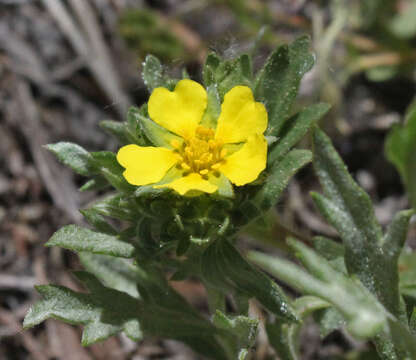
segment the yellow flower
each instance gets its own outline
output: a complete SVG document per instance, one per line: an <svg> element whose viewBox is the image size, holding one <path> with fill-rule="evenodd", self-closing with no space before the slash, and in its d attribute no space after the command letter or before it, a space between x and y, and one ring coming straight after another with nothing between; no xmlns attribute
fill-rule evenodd
<svg viewBox="0 0 416 360"><path fill-rule="evenodd" d="M246 86L235 86L225 96L218 119L212 119L207 111L208 96L205 90L199 83L186 79L178 82L173 92L161 87L154 90L148 102L148 114L153 121L146 119L145 123L159 147L144 147L132 144L123 147L118 151L117 160L126 169L122 175L131 185L151 185L155 188L168 187L183 195L191 191L210 193L218 192L223 195L232 194L230 182L239 187L254 181L266 166L267 150L267 143L263 134L267 126L267 113L264 105L254 100L251 89Z"/></svg>

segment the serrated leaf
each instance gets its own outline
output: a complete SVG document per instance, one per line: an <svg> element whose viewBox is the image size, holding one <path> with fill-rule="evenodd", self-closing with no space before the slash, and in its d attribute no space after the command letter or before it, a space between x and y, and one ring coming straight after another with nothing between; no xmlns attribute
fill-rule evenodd
<svg viewBox="0 0 416 360"><path fill-rule="evenodd" d="M387 313L370 292L358 282L350 279L345 275L335 270L326 260L304 245L299 242L290 241L290 245L296 253L297 256L311 273L311 275L305 272L289 261L259 253L253 252L249 252L249 259L262 267L267 271L304 294L316 296L334 305L343 315L347 321L347 326L353 335L362 338L368 338L377 334L387 326Z"/></svg>
<svg viewBox="0 0 416 360"><path fill-rule="evenodd" d="M246 359L247 351L254 343L257 333L257 331L259 320L249 318L245 316L228 316L217 309L213 317L213 322L216 327L224 330L227 335L221 338L229 352L230 358L237 358L242 360Z"/></svg>
<svg viewBox="0 0 416 360"><path fill-rule="evenodd" d="M383 239L380 225L376 220L370 198L354 181L348 172L347 169L326 135L318 129L315 129L313 139L314 158L313 162L315 171L324 190L325 196L314 193L312 195L316 205L328 222L336 228L342 239L345 247L345 263L349 274L356 275L369 290L374 293L384 306L393 314L400 317L397 265L397 258L405 240L410 213L406 212L398 214L393 221L388 233Z"/></svg>
<svg viewBox="0 0 416 360"><path fill-rule="evenodd" d="M130 258L134 256L135 251L134 247L130 244L120 240L115 236L97 232L84 228L82 228L76 225L67 225L56 232L46 244L46 246L59 246L72 251L81 252L89 252L97 254L109 255L126 258Z"/></svg>
<svg viewBox="0 0 416 360"><path fill-rule="evenodd" d="M111 235L117 235L117 230L104 219L104 217L99 214L95 211L91 209L83 209L85 210L80 210L81 214L84 216L88 223L94 227L97 231Z"/></svg>
<svg viewBox="0 0 416 360"><path fill-rule="evenodd" d="M345 249L343 245L334 241L334 240L321 236L317 236L313 238L313 245L316 251L327 260L328 260L331 265L337 270L344 273L348 273L347 272L345 265L344 257L345 253Z"/></svg>
<svg viewBox="0 0 416 360"><path fill-rule="evenodd" d="M106 151L102 151L100 152L93 152L91 153L93 165L97 172L103 176L112 186L118 190L124 192L131 193L137 188L127 182L123 175L124 169L118 162L116 158L116 154L112 152Z"/></svg>
<svg viewBox="0 0 416 360"><path fill-rule="evenodd" d="M80 146L76 144L68 142L60 142L55 144L49 144L45 146L48 150L55 154L60 162L69 167L75 172L81 175L86 176L93 174L95 174L91 166L91 162L92 158L89 152Z"/></svg>
<svg viewBox="0 0 416 360"><path fill-rule="evenodd" d="M80 252L79 256L81 263L87 271L95 275L99 279L108 287L126 293L135 298L139 298L139 293L137 288L137 284L140 277L138 276L139 270L136 266L127 261L127 260L105 255L100 255L84 252Z"/></svg>
<svg viewBox="0 0 416 360"><path fill-rule="evenodd" d="M125 293L104 287L93 275L85 272L76 272L77 276L91 293L78 293L64 287L51 285L37 287L43 298L30 309L24 321L24 327L28 328L36 325L48 318L53 318L73 324L85 325L82 342L84 346L102 340L123 330L132 340L137 341L142 338L142 332L151 336L161 336L184 341L196 350L218 359L225 360L226 357L221 347L214 337L216 329L207 321L194 314L162 307L152 304L146 304L139 300L132 297Z"/></svg>
<svg viewBox="0 0 416 360"><path fill-rule="evenodd" d="M280 161L294 145L304 137L312 125L325 115L330 110L330 105L324 103L320 103L308 107L299 112L289 119L283 126L280 132L278 140L271 148L268 154L268 163L272 163L276 161Z"/></svg>
<svg viewBox="0 0 416 360"><path fill-rule="evenodd" d="M104 199L96 202L88 208L102 215L117 219L131 221L137 220L138 216L134 211L134 207L132 203L128 201L120 194L114 194L116 195L111 195Z"/></svg>
<svg viewBox="0 0 416 360"><path fill-rule="evenodd" d="M281 360L300 360L299 347L299 334L301 329L302 323L288 323L280 321L266 323L266 330L270 343L277 353ZM298 315L303 322L309 315L315 311L329 307L329 303L313 296L302 296L294 301L292 304Z"/></svg>
<svg viewBox="0 0 416 360"><path fill-rule="evenodd" d="M322 310L315 314L314 318L319 324L320 330L320 334L321 338L325 338L328 335L335 330L340 328L344 326L345 322L344 318L338 310L332 307L331 308Z"/></svg>
<svg viewBox="0 0 416 360"><path fill-rule="evenodd" d="M264 211L269 209L276 204L283 191L294 174L312 160L312 156L311 151L294 149L287 154L283 159L272 166L268 171L268 175L265 183L255 196L252 202L258 207Z"/></svg>
<svg viewBox="0 0 416 360"><path fill-rule="evenodd" d="M99 123L99 125L103 130L109 134L114 136L122 145L125 145L130 143L130 141L126 135L126 124L124 123L119 122L110 120L104 120Z"/></svg>
<svg viewBox="0 0 416 360"><path fill-rule="evenodd" d="M142 76L144 82L150 92L152 92L155 88L160 87L165 87L172 91L174 89L177 80L169 78L165 73L164 69L161 63L158 58L153 55L147 55L143 63Z"/></svg>
<svg viewBox="0 0 416 360"><path fill-rule="evenodd" d="M291 107L297 95L300 82L304 74L311 69L314 63L314 56L309 52L310 42L309 37L304 36L297 39L289 46L283 45L277 48L270 56L263 68L258 74L255 85L255 98L265 104L269 117L269 124L266 133L268 135L278 136L283 125L290 116Z"/></svg>
<svg viewBox="0 0 416 360"><path fill-rule="evenodd" d="M416 209L416 102L409 107L406 116L405 123L402 127L400 125L393 127L388 136L385 143L385 151L388 159L395 165L401 176L403 182L406 186L410 201L414 209Z"/></svg>
<svg viewBox="0 0 416 360"><path fill-rule="evenodd" d="M87 346L105 339L119 332L123 331L131 338L136 341L140 340L142 336L137 317L138 309L140 305L135 299L124 293L102 287L99 293L93 294L78 293L61 286L49 285L35 287L41 295L43 299L31 307L24 321L23 328L30 328L49 318L54 318L71 324L84 325L85 327L82 340L82 345ZM136 326L132 326L134 322Z"/></svg>
<svg viewBox="0 0 416 360"><path fill-rule="evenodd" d="M219 239L211 244L204 253L202 259L202 273L206 281L219 288L225 290L233 288L250 297L255 297L263 306L276 315L288 321L297 321L297 317L284 293L277 284L272 281L271 279L248 263L230 243L224 239Z"/></svg>
<svg viewBox="0 0 416 360"><path fill-rule="evenodd" d="M217 88L220 100L222 100L227 92L237 85L243 85L252 88L252 71L251 58L246 53L235 59L229 60L220 59L216 54L212 53L207 57L203 72L204 83L207 88L214 86Z"/></svg>
<svg viewBox="0 0 416 360"><path fill-rule="evenodd" d="M83 191L100 190L104 189L110 186L110 185L104 177L100 176L94 176L93 178L89 180L83 185L78 189L83 192Z"/></svg>
<svg viewBox="0 0 416 360"><path fill-rule="evenodd" d="M143 64L142 76L145 84L148 88L151 93L155 88L160 87L165 85L165 79L163 73L163 68L161 63L158 58L152 55L147 55Z"/></svg>

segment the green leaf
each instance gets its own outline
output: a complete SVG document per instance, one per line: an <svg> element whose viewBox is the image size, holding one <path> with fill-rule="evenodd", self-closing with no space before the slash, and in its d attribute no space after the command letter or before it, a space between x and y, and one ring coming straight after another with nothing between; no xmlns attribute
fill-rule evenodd
<svg viewBox="0 0 416 360"><path fill-rule="evenodd" d="M294 174L312 160L312 156L311 151L294 149L287 154L281 161L274 164L268 172L268 175L264 185L257 193L254 197L253 202L256 206L264 211L268 210L276 204L283 191Z"/></svg>
<svg viewBox="0 0 416 360"><path fill-rule="evenodd" d="M277 353L281 360L300 360L299 345L299 337L302 323L288 323L280 321L266 323L266 330L270 343ZM327 308L329 304L321 299L311 296L304 296L295 300L292 304L299 317L303 321L312 313L318 310Z"/></svg>
<svg viewBox="0 0 416 360"><path fill-rule="evenodd" d="M288 321L297 321L297 316L290 305L284 293L277 284L264 274L249 264L227 240L223 239L219 239L211 244L203 254L201 267L202 273L206 281L212 285L224 290L232 288L251 297L255 297L263 306L276 315Z"/></svg>
<svg viewBox="0 0 416 360"><path fill-rule="evenodd" d="M396 14L392 19L389 25L390 29L394 35L400 38L409 38L413 37L416 33L416 3L412 2L409 2L408 6L405 6L405 10L400 13Z"/></svg>
<svg viewBox="0 0 416 360"><path fill-rule="evenodd" d="M416 103L413 103L409 108L406 115L405 124L406 125L393 127L388 136L385 143L385 151L388 159L395 165L401 176L403 182L406 186L410 201L414 209L416 209Z"/></svg>
<svg viewBox="0 0 416 360"><path fill-rule="evenodd" d="M77 272L76 275L91 293L79 293L64 287L53 285L42 286L36 287L43 299L30 309L24 321L24 328L33 327L48 318L54 318L72 324L84 325L82 344L86 346L122 331L134 341L141 341L142 335L167 337L183 341L199 352L215 359L225 360L227 359L221 346L214 337L218 332L211 323L192 312L188 313L182 309L176 309L169 301L169 294L164 293L158 296L166 296L166 303L170 307L165 307L142 301L122 292L104 287L94 276L86 272Z"/></svg>
<svg viewBox="0 0 416 360"><path fill-rule="evenodd" d="M343 245L334 241L334 240L325 237L319 236L313 237L313 245L316 251L327 260L335 269L344 273L348 273L347 272L345 265L344 257L345 253L345 249Z"/></svg>
<svg viewBox="0 0 416 360"><path fill-rule="evenodd" d="M269 124L265 135L271 135L278 136L283 125L289 117L292 105L297 95L300 82L304 74L311 69L314 63L314 56L309 52L310 40L308 36L304 36L297 39L289 46L283 45L277 48L270 56L263 68L258 74L255 85L255 98L264 103L269 115Z"/></svg>
<svg viewBox="0 0 416 360"><path fill-rule="evenodd" d="M345 247L345 264L349 274L356 275L362 282L381 302L390 312L396 316L400 317L397 264L398 255L404 243L407 230L407 226L411 213L407 212L399 213L393 221L387 234L383 239L380 225L376 220L370 198L354 181L348 172L347 169L326 135L318 129L315 129L313 138L314 160L313 160L315 171L324 190L325 196L314 193L312 195L316 205L328 222L336 228L342 239Z"/></svg>
<svg viewBox="0 0 416 360"><path fill-rule="evenodd" d="M78 189L83 192L83 191L100 190L104 189L110 186L110 185L105 178L99 175L100 176L95 176L91 179L89 180L83 185Z"/></svg>
<svg viewBox="0 0 416 360"><path fill-rule="evenodd" d="M122 220L133 221L137 220L138 215L134 211L134 204L126 199L120 194L115 194L108 197L102 200L95 202L89 209L93 210L99 214L113 218Z"/></svg>
<svg viewBox="0 0 416 360"><path fill-rule="evenodd" d="M268 153L268 163L273 163L282 159L292 147L304 137L312 125L325 115L330 110L330 105L324 103L320 103L308 107L291 117L284 125L279 135L280 135L278 140Z"/></svg>
<svg viewBox="0 0 416 360"><path fill-rule="evenodd" d="M221 58L216 54L212 52L207 55L203 70L203 81L206 88L207 88L212 85L216 85L216 73L217 69L221 62Z"/></svg>
<svg viewBox="0 0 416 360"><path fill-rule="evenodd" d="M337 309L332 307L330 308L321 310L315 314L314 318L319 324L320 328L320 332L321 338L325 338L328 335L335 330L340 328L345 325L345 319Z"/></svg>
<svg viewBox="0 0 416 360"><path fill-rule="evenodd" d="M130 143L136 144L140 146L148 146L152 144L143 136L142 129L141 118L147 117L147 104L145 104L139 108L135 107L130 107L127 113L127 120L125 130L126 128L125 134Z"/></svg>
<svg viewBox="0 0 416 360"><path fill-rule="evenodd" d="M72 324L83 325L85 326L82 338L82 345L87 346L105 339L122 331L134 341L139 341L142 337L142 332L137 317L140 305L134 298L124 293L105 288L94 278L90 274L82 272L78 272L77 277L85 283L88 282L89 287L93 287L95 292L90 294L78 293L62 286L50 285L37 286L36 289L43 299L31 307L25 318L23 325L25 329L35 326L48 318L52 318Z"/></svg>
<svg viewBox="0 0 416 360"><path fill-rule="evenodd" d="M119 142L123 145L129 144L130 142L129 138L126 135L126 124L121 122L108 120L104 120L99 123L99 125L104 131L118 139Z"/></svg>
<svg viewBox="0 0 416 360"><path fill-rule="evenodd" d="M221 110L221 102L219 93L218 88L216 84L211 84L213 85L208 86L206 90L207 90L207 96L208 98L207 107L201 121L201 125L212 128L216 128L218 118L220 114Z"/></svg>
<svg viewBox="0 0 416 360"><path fill-rule="evenodd" d="M75 172L81 175L86 176L93 174L95 174L91 166L91 162L92 158L89 152L88 152L79 145L68 142L58 142L60 143L46 145L45 148L55 154L60 162L69 167Z"/></svg>
<svg viewBox="0 0 416 360"><path fill-rule="evenodd" d="M311 274L307 273L289 261L255 252L249 252L248 258L262 267L267 271L304 294L316 296L329 302L339 310L346 320L349 331L355 336L362 338L367 338L372 337L381 331L387 324L387 313L370 292L357 281L352 280L345 275L335 270L326 260L304 245L299 242L290 241L289 244L293 249L298 257Z"/></svg>
<svg viewBox="0 0 416 360"><path fill-rule="evenodd" d="M139 293L137 287L137 283L140 278L138 274L140 271L136 266L127 261L127 260L105 255L100 255L84 252L80 252L79 256L81 263L87 271L93 274L102 281L104 285L113 289L126 293L135 298L139 298Z"/></svg>
<svg viewBox="0 0 416 360"><path fill-rule="evenodd" d="M73 251L80 252L84 251L99 254L108 255L126 258L130 258L134 256L135 251L134 247L130 244L120 240L115 236L97 232L84 228L82 228L76 225L67 225L56 232L46 244L46 246L59 246Z"/></svg>
<svg viewBox="0 0 416 360"><path fill-rule="evenodd" d="M127 182L123 175L124 169L118 162L116 158L116 154L108 151L103 151L99 152L91 152L92 160L95 170L102 175L112 186L118 190L124 192L131 193L137 188Z"/></svg>
<svg viewBox="0 0 416 360"><path fill-rule="evenodd" d="M160 87L167 87L167 80L164 74L164 71L161 63L158 58L152 55L147 55L143 63L143 67L142 74L143 80L149 91L152 92L155 88Z"/></svg>
<svg viewBox="0 0 416 360"><path fill-rule="evenodd" d="M229 352L230 358L237 358L243 360L246 358L247 351L254 343L256 338L259 320L249 318L245 316L228 316L217 309L213 317L213 322L216 327L225 330L226 336L222 337L222 342Z"/></svg>
<svg viewBox="0 0 416 360"><path fill-rule="evenodd" d="M111 235L117 235L118 231L112 227L107 221L105 221L104 217L99 214L95 211L91 209L83 209L85 210L80 210L81 214L84 216L88 223L94 227L97 231Z"/></svg>
<svg viewBox="0 0 416 360"><path fill-rule="evenodd" d="M235 59L229 60L223 60L213 53L211 53L207 57L203 72L204 85L207 88L214 86L217 88L220 100L222 100L227 92L237 85L243 85L252 87L252 69L251 58L246 53Z"/></svg>
<svg viewBox="0 0 416 360"><path fill-rule="evenodd" d="M174 140L179 141L180 144L183 140L148 118L137 114L140 120L140 124L143 131L147 138L151 141L153 145L160 147L165 147L173 149L171 142Z"/></svg>

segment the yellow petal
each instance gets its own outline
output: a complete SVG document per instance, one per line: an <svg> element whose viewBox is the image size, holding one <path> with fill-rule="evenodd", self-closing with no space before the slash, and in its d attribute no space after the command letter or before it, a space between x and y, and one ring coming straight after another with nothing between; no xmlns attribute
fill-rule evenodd
<svg viewBox="0 0 416 360"><path fill-rule="evenodd" d="M268 118L266 109L263 104L255 101L251 89L246 86L236 86L224 95L224 101L221 107L221 113L217 123L216 138L224 143L236 143L245 141L251 136L256 134L260 135L266 130Z"/></svg>
<svg viewBox="0 0 416 360"><path fill-rule="evenodd" d="M207 94L204 88L198 83L189 79L185 79L178 82L173 92L163 87L156 88L150 96L148 104L148 113L153 121L176 134L186 138L193 136L196 128L201 120L207 105Z"/></svg>
<svg viewBox="0 0 416 360"><path fill-rule="evenodd" d="M189 191L195 190L204 192L208 193L212 193L217 190L217 186L202 178L198 173L192 173L188 175L175 180L169 183L161 185L153 186L157 188L167 187L173 189L181 195L185 195Z"/></svg>
<svg viewBox="0 0 416 360"><path fill-rule="evenodd" d="M148 185L160 181L171 167L178 161L178 155L172 151L168 149L160 147L142 147L134 144L130 144L121 148L117 154L117 161L126 169L123 173L123 175L128 182L133 185Z"/></svg>
<svg viewBox="0 0 416 360"><path fill-rule="evenodd" d="M238 186L241 186L256 180L261 171L265 170L267 157L267 142L263 135L254 135L248 139L241 149L226 158L224 163L219 167L219 171L225 175L231 182Z"/></svg>

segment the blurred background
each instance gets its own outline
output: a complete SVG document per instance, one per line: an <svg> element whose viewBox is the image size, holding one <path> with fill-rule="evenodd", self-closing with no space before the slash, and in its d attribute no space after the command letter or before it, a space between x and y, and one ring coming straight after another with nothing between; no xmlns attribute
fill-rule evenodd
<svg viewBox="0 0 416 360"><path fill-rule="evenodd" d="M83 223L78 209L97 198L97 194L77 192L83 180L60 165L41 145L64 140L78 143L89 150L117 150L117 144L99 128L99 122L106 119L123 120L129 105L141 105L149 96L140 75L141 63L150 52L161 59L169 72L179 76L184 69L196 80L200 79L201 66L207 53L214 51L228 58L245 51L253 53L255 65L260 66L273 48L306 33L312 36L317 65L304 78L298 100L299 107L319 101L329 102L334 106L321 125L330 135L353 175L374 200L377 217L383 225L389 223L394 213L409 206L399 175L384 155L384 140L392 124L400 122L413 99L416 87L416 1L412 0L315 0L49 0L0 0L0 359L69 360L110 359L198 359L189 349L175 341L152 339L136 344L121 335L87 348L80 347L80 329L50 320L33 330L22 332L21 324L28 307L38 298L32 286L52 282L79 289L69 270L80 268L76 256L57 248L47 249L41 246L60 226L70 223ZM283 199L265 226L253 226L242 238L241 246L259 246L266 250L280 246L286 234L293 232L305 240L312 234L334 235L334 231L315 213L308 192L319 187L311 169L307 167L292 181ZM303 333L303 359L340 359L351 350L366 347L339 330L322 341L312 322ZM173 285L197 307L205 309L204 290L198 283L189 281ZM262 330L253 359L274 358ZM409 245L416 244L415 226L409 237Z"/></svg>

